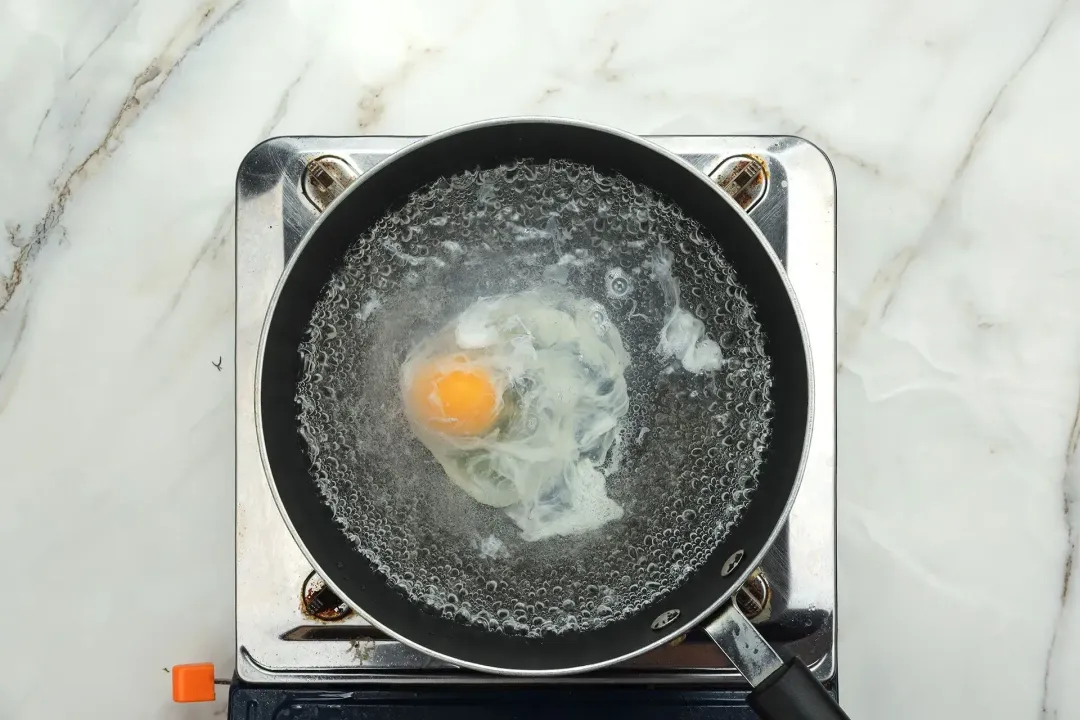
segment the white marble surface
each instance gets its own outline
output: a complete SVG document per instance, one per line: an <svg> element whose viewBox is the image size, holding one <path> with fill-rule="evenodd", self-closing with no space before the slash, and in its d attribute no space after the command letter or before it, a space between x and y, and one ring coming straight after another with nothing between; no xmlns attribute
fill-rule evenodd
<svg viewBox="0 0 1080 720"><path fill-rule="evenodd" d="M232 661L232 195L234 170L248 147L273 134L423 133L481 117L526 113L575 116L645 133L795 133L811 139L832 155L839 183L839 561L842 700L853 718L1079 718L1080 593L1070 580L1080 528L1080 422L1080 215L1074 198L1080 185L1080 1L914 0L791 2L356 2L349 0L4 0L0 6L0 364L0 547L0 718L200 718L223 712L223 706L172 707L166 665L208 658L228 672Z"/></svg>

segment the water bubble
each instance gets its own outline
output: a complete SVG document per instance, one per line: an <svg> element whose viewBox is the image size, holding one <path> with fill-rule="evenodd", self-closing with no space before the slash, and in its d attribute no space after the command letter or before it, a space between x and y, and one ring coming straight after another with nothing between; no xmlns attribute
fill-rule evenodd
<svg viewBox="0 0 1080 720"><path fill-rule="evenodd" d="M624 297L630 293L632 289L632 281L621 268L610 268L605 275L606 293L608 297L615 298L620 298Z"/></svg>

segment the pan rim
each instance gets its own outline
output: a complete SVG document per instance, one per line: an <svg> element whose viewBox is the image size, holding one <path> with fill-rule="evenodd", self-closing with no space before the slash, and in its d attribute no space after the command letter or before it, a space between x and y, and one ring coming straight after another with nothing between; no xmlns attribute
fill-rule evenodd
<svg viewBox="0 0 1080 720"><path fill-rule="evenodd" d="M293 251L276 283L261 328L255 370L254 414L261 464L275 504L291 535L304 557L332 590L360 615L389 636L427 655L456 666L491 674L520 677L550 677L587 673L623 662L661 646L688 632L716 613L745 582L774 544L791 511L798 494L808 458L814 422L815 400L813 360L802 310L780 259L757 225L735 201L701 172L682 158L644 137L601 124L569 118L525 115L485 119L458 125L420 139L389 155L363 174L323 210ZM748 562L743 562L735 580L725 592L698 614L684 619L653 641L626 653L589 664L560 668L531 669L498 667L470 661L430 649L369 615L346 594L320 566L297 531L281 498L270 464L263 423L262 402L263 369L269 332L280 297L300 256L325 220L359 186L392 162L430 144L461 134L488 127L514 124L547 124L567 126L606 133L639 145L676 163L709 188L735 211L752 233L768 256L778 274L795 317L806 362L807 414L801 454L788 497L780 514L758 553Z"/></svg>

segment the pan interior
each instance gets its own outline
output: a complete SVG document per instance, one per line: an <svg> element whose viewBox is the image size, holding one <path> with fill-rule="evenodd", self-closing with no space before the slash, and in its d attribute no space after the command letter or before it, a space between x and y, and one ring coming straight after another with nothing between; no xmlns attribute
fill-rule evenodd
<svg viewBox="0 0 1080 720"><path fill-rule="evenodd" d="M301 349L302 370L297 389L298 418L316 484L345 534L400 593L448 618L497 632L534 637L602 627L632 614L675 589L708 558L736 524L753 493L770 434L770 362L755 311L716 242L678 208L639 183L565 160L522 161L442 178L412 195L356 240L316 303ZM618 464L607 473L607 493L625 510L622 518L587 533L527 542L502 510L479 504L447 479L444 470L413 434L403 414L398 381L399 367L412 348L482 297L516 293L553 285L596 305L602 319L618 328L631 361L625 373L631 405L621 432ZM657 275L664 263L678 284L678 302L701 321L726 358L720 370L694 373L656 350L674 301Z"/></svg>

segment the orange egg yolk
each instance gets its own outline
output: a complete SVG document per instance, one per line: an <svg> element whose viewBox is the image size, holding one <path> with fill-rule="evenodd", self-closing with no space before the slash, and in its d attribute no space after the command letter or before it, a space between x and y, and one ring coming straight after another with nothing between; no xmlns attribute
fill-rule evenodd
<svg viewBox="0 0 1080 720"><path fill-rule="evenodd" d="M486 372L479 368L468 367L445 370L429 366L418 371L413 379L408 400L415 416L433 430L456 436L473 436L483 434L494 425L498 414L498 398L495 386Z"/></svg>

